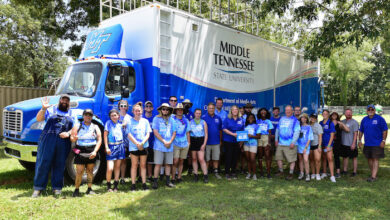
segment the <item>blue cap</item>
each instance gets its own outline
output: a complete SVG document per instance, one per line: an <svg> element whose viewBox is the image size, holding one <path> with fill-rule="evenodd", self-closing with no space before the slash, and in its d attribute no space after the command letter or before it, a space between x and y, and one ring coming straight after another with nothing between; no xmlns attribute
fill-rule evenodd
<svg viewBox="0 0 390 220"><path fill-rule="evenodd" d="M375 109L375 106L372 104L371 104L367 106L367 111L370 107L371 108Z"/></svg>

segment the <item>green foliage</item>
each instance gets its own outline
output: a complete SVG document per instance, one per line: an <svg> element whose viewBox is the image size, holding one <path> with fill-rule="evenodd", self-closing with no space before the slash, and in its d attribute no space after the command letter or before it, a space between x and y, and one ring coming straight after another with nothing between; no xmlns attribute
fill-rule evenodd
<svg viewBox="0 0 390 220"><path fill-rule="evenodd" d="M43 30L41 21L32 17L30 13L32 9L28 7L17 6L12 4L0 4L0 58L0 85L35 87L43 86L44 78L44 74L51 74L58 75L63 73L66 63L66 59L62 57L62 51L57 49L59 46L57 38L50 36Z"/></svg>

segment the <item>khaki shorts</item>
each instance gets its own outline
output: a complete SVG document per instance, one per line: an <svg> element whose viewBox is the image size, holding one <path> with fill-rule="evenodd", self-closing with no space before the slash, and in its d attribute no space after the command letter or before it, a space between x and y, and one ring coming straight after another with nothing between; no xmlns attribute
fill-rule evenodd
<svg viewBox="0 0 390 220"><path fill-rule="evenodd" d="M245 152L248 151L252 153L257 153L257 147L255 146L250 146L244 145L244 150Z"/></svg>
<svg viewBox="0 0 390 220"><path fill-rule="evenodd" d="M297 146L294 146L293 150L292 148L291 150L289 146L279 145L278 145L276 149L275 160L282 160L285 158L289 164L290 163L295 162L297 159Z"/></svg>
<svg viewBox="0 0 390 220"><path fill-rule="evenodd" d="M171 165L173 164L173 152L164 152L156 150L154 152L154 162L156 165L160 165L164 164Z"/></svg>
<svg viewBox="0 0 390 220"><path fill-rule="evenodd" d="M180 147L174 146L174 153L173 157L174 159L178 158L182 159L186 159L188 154L189 148L188 146L184 148Z"/></svg>
<svg viewBox="0 0 390 220"><path fill-rule="evenodd" d="M258 146L262 146L264 147L268 145L269 144L269 140L268 135L261 135L261 137L258 141Z"/></svg>
<svg viewBox="0 0 390 220"><path fill-rule="evenodd" d="M211 161L209 160L217 161L219 160L220 154L220 145L218 144L216 145L206 145L206 153L205 158L206 156L206 161Z"/></svg>

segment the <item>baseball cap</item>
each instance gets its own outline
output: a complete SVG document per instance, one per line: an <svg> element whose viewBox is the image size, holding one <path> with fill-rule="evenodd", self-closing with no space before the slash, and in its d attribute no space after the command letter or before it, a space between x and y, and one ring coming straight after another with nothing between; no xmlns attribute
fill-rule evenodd
<svg viewBox="0 0 390 220"><path fill-rule="evenodd" d="M367 110L370 108L376 109L374 105L372 104L371 104L367 106Z"/></svg>

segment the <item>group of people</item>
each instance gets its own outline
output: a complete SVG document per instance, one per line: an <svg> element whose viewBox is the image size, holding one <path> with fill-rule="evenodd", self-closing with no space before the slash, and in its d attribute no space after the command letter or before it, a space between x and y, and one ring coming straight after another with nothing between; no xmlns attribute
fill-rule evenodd
<svg viewBox="0 0 390 220"><path fill-rule="evenodd" d="M71 142L75 143L74 151L76 168L75 189L73 196L80 196L79 190L84 172L86 169L88 189L85 194L94 194L92 188L94 164L101 146L105 148L107 164L106 178L108 191L118 191L118 184L125 183L126 159L131 158L131 191L136 190L137 175L144 191L148 189L147 178L152 184L152 189L158 189L158 181L165 177L165 186L173 187L182 181L184 162L188 159L188 173L193 175L194 181L199 181L199 166L202 171L204 184L209 182L209 169L217 179L221 179L220 160L224 160L225 176L227 180L237 179L239 160L242 168L247 164L248 172L245 179L257 180L257 166L260 170L260 177L272 178L271 169L273 155L279 168L276 176L284 176L288 180L292 180L297 160L299 167L298 179L319 180L326 178L329 169L331 182L336 182L336 178L347 173L349 157L353 160L353 177L357 172L358 146L362 148L362 138L364 134L364 154L368 160L371 174L367 181L372 182L376 180L379 166L379 159L384 157L384 148L387 135L387 125L384 119L375 113L375 106L371 105L367 106L367 116L362 121L360 127L357 121L352 118L352 109L345 109L345 120L340 121L340 117L336 112L322 111L323 120L318 123L316 114L301 114L301 107L293 107L289 105L285 107L285 116L280 116L280 107L273 107L272 114L265 108L261 108L253 115L253 106L249 103L244 106L242 112L237 105L231 106L229 112L223 111L223 101L220 97L214 102L208 103L206 113L197 108L191 113L192 103L187 99L179 104L176 96L171 96L168 103L164 103L157 108L158 114L153 114L154 107L152 102L136 103L131 110L132 116L128 113L129 105L126 100L119 101L118 106L109 112L109 119L105 124L103 134L96 124L92 123L93 110L87 108L83 113L83 119L80 123L69 108L70 96L62 95L57 106L50 106L47 99L42 99L42 108L37 115L37 121L47 121L40 138L38 148L33 197L38 197L46 187L49 172L51 171L52 187L55 195L60 195L63 184L63 175L66 159L71 148ZM289 165L289 172L285 176L283 165L285 159ZM245 139L238 138L239 133L244 133ZM341 172L340 157L343 157L343 167ZM263 169L263 157L265 161L265 173ZM114 173L114 181L112 185L112 173Z"/></svg>

